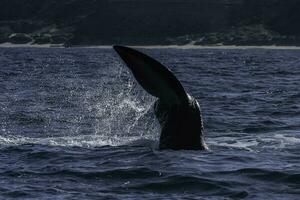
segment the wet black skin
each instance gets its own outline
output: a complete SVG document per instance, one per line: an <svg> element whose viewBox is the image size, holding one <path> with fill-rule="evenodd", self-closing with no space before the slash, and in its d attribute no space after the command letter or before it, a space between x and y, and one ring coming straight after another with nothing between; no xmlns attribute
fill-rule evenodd
<svg viewBox="0 0 300 200"><path fill-rule="evenodd" d="M163 104L159 99L155 102L154 108L155 114L160 124L161 128L161 132L159 144L159 149L169 149L178 150L182 149L191 150L202 150L207 149L204 141L203 134L203 125L200 108L198 103L193 97L189 96L189 103L186 105L180 105L172 107L168 107Z"/></svg>

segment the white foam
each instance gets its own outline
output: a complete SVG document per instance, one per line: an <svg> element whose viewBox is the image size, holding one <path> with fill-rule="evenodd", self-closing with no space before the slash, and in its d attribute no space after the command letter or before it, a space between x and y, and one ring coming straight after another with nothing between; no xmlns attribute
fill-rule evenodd
<svg viewBox="0 0 300 200"><path fill-rule="evenodd" d="M275 138L277 138L284 141L289 143L290 144L300 144L300 137L296 137L289 135L281 134L277 134L276 133Z"/></svg>
<svg viewBox="0 0 300 200"><path fill-rule="evenodd" d="M35 44L31 43L19 44L14 44L9 42L5 42L0 44L0 48L51 48L55 47L58 48L59 46L59 48L63 47L63 44Z"/></svg>
<svg viewBox="0 0 300 200"><path fill-rule="evenodd" d="M219 137L217 138L211 138L207 139L208 146L219 146L223 147L236 148L243 149L251 151L259 144L254 138L254 140L250 138L246 138L230 137Z"/></svg>
<svg viewBox="0 0 300 200"><path fill-rule="evenodd" d="M260 135L244 135L243 133L243 136L239 135L241 133L236 133L236 136L229 137L229 136L224 137L220 137L208 138L207 142L209 146L217 146L233 148L239 148L251 151L255 151L261 149L277 149L292 148L300 144L300 136L297 136L297 134L289 132L285 132L287 133L275 133Z"/></svg>
<svg viewBox="0 0 300 200"><path fill-rule="evenodd" d="M56 137L38 138L34 138L19 136L0 136L0 145L3 146L15 146L27 144L34 144L54 146L69 146L86 147L90 147L113 146L117 146L129 144L134 142L135 141L148 139L148 138L137 136L121 136L109 137L101 135L85 135L83 136L76 136Z"/></svg>

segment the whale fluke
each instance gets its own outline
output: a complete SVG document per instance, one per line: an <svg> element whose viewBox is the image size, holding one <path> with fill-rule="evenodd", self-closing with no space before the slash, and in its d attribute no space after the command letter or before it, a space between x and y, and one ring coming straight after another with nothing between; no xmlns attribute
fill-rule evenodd
<svg viewBox="0 0 300 200"><path fill-rule="evenodd" d="M138 83L150 94L160 99L166 106L170 106L188 103L188 98L186 93L183 87L179 81L168 68L152 58L145 54L131 48L120 46L115 46L113 47L130 69Z"/></svg>
<svg viewBox="0 0 300 200"><path fill-rule="evenodd" d="M148 93L158 98L154 106L156 116L161 126L161 131L159 147L161 149L172 149L176 150L183 149L190 149L195 150L206 149L206 147L203 136L203 126L199 104L196 99L187 94L180 82L168 68L149 56L134 49L122 46L112 46L126 64L131 71L138 82Z"/></svg>

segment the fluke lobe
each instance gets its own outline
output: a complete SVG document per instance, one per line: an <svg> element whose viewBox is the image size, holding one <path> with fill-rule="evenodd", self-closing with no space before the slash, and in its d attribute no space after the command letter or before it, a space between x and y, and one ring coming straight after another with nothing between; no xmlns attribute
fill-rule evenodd
<svg viewBox="0 0 300 200"><path fill-rule="evenodd" d="M180 82L168 68L149 56L134 49L122 46L112 46L126 64L133 74L138 83L150 94L158 98L154 105L155 114L161 126L161 132L159 144L159 149L169 149L178 150L182 149L189 150L203 150L207 148L203 136L203 124L201 116L200 107L196 99L186 93Z"/></svg>

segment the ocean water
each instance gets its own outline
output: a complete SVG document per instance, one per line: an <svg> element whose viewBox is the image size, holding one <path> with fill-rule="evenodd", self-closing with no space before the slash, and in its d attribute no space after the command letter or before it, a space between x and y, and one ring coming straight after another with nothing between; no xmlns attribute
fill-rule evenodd
<svg viewBox="0 0 300 200"><path fill-rule="evenodd" d="M158 150L157 145L160 129L153 113L153 104L155 99L142 90L126 67L112 49L86 48L0 48L0 199L154 199L282 199L295 200L300 199L300 50L239 49L140 49L170 67L188 92L198 100L202 109L205 131L205 138L210 150L206 151L186 151Z"/></svg>

